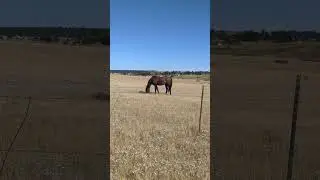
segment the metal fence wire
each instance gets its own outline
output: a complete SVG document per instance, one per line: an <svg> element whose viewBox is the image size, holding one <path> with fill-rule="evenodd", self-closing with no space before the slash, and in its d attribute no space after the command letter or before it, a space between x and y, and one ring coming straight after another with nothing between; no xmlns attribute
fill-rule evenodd
<svg viewBox="0 0 320 180"><path fill-rule="evenodd" d="M107 113L101 110L105 108L100 102L95 101L90 97L69 98L63 97L44 97L10 96L0 96L0 179L41 179L48 177L63 179L106 179L107 173L106 161L108 157L106 144L107 139L103 135L107 119Z"/></svg>

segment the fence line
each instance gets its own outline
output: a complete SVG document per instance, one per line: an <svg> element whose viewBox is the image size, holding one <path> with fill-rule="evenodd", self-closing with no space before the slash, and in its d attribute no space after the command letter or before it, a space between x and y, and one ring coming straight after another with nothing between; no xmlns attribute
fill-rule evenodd
<svg viewBox="0 0 320 180"><path fill-rule="evenodd" d="M31 118L30 114L31 114L30 106L31 106L31 100L33 101L32 102L37 101L58 101L62 102L71 101L69 102L76 101L84 101L88 102L90 100L95 101L93 100L97 100L92 97L93 96L77 98L55 97L42 97L34 98L30 96L8 96L1 95L0 99L4 99L8 100L11 99L15 99L28 100L28 102L23 119L19 125L19 126L11 140L10 139L8 149L0 149L0 154L4 153L3 157L0 159L2 160L0 170L0 177L2 177L4 170L6 166L6 162L8 158L10 153L14 152L15 153L21 153L25 152L32 153L36 153L57 154L91 154L103 156L105 156L108 154L105 152L87 152L65 151L49 151L38 149L14 149L13 147L15 142L17 138L24 126L25 122Z"/></svg>
<svg viewBox="0 0 320 180"><path fill-rule="evenodd" d="M29 116L30 119L29 113L31 101L32 98L30 96L28 99L28 103L25 113L25 115L21 123L20 124L19 128L18 128L16 133L11 142L10 143L10 144L5 154L5 156L2 162L1 168L0 171L0 177L2 176L3 170L7 159L10 151L11 151L14 143L22 128L26 121L28 116Z"/></svg>

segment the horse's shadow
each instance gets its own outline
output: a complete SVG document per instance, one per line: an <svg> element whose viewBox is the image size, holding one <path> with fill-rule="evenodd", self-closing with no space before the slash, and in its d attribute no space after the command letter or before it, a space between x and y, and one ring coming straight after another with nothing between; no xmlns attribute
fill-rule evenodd
<svg viewBox="0 0 320 180"><path fill-rule="evenodd" d="M142 90L138 91L139 94L156 94L154 92L150 92L148 93L144 91L140 91ZM159 92L161 93L156 93L159 94L165 94L167 93Z"/></svg>

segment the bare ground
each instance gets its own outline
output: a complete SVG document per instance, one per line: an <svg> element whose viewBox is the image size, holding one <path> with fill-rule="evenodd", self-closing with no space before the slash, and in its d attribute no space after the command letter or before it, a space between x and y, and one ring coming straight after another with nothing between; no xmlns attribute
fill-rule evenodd
<svg viewBox="0 0 320 180"><path fill-rule="evenodd" d="M320 122L319 121L320 112L317 107L320 96L319 90L320 70L318 63L304 62L297 59L287 59L289 64L277 64L272 62L280 58L270 57L246 57L223 55L212 55L211 60L216 66L216 71L213 80L213 98L212 115L213 113L212 125L214 129L212 142L215 150L215 156L213 160L215 167L215 179L285 179L287 171L287 164L290 134L293 100L295 85L295 80L297 72L304 72L304 77L301 83L301 95L297 126L296 148L294 160L294 167L293 172L294 179L318 179L320 176L320 163L318 154L320 147L318 142Z"/></svg>
<svg viewBox="0 0 320 180"><path fill-rule="evenodd" d="M153 93L148 94L144 93L145 87L149 77L135 76L128 76L112 74L110 82L111 89L111 120L110 124L111 132L111 140L110 145L111 157L111 175L112 179L144 179L148 180L157 179L209 179L209 133L210 106L209 97L209 83L204 81L198 81L194 79L173 79L172 95L166 95L164 86L158 86L161 93L156 95ZM198 134L198 124L201 90L201 84L205 84L205 90L202 120L202 132ZM151 92L155 92L152 86Z"/></svg>
<svg viewBox="0 0 320 180"><path fill-rule="evenodd" d="M25 42L21 43L0 42L0 138L1 162L3 162L7 149L24 117L28 101L24 96L32 96L30 114L16 140L5 164L1 179L40 179L47 178L72 179L76 177L80 179L103 179L106 174L107 124L109 103L98 101L92 98L92 94L103 91L108 83L103 80L103 66L108 62L109 50L105 47L75 47L59 45L43 44Z"/></svg>

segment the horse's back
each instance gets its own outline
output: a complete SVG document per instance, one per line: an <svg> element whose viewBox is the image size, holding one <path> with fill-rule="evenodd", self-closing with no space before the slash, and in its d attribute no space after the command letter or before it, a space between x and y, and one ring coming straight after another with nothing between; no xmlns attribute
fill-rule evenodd
<svg viewBox="0 0 320 180"><path fill-rule="evenodd" d="M162 85L167 84L171 85L172 83L172 77L170 76L165 76L153 75L152 77L151 75L150 81L151 81L158 85Z"/></svg>

